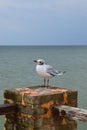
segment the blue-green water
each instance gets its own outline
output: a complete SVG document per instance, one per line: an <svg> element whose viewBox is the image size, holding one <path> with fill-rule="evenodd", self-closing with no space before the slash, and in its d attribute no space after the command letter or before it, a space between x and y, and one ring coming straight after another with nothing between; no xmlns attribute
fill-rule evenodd
<svg viewBox="0 0 87 130"><path fill-rule="evenodd" d="M23 87L38 85L43 84L43 78L38 75L37 74L35 70L35 65L33 62L34 59L42 58L43 59L49 64L56 68L56 69L66 71L65 75L52 78L50 81L50 85L55 86L68 88L73 89L78 91L78 105L79 107L87 109L87 46L0 46L0 103L3 103L3 93L4 89L10 88ZM78 123L78 130L82 130L82 129L86 130L87 128L87 124L83 123ZM1 126L1 122L0 124Z"/></svg>

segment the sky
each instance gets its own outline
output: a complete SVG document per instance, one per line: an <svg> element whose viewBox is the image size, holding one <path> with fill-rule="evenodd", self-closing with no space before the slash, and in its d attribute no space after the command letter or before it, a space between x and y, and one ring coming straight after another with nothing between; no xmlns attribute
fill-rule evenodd
<svg viewBox="0 0 87 130"><path fill-rule="evenodd" d="M87 45L87 0L0 0L0 45Z"/></svg>

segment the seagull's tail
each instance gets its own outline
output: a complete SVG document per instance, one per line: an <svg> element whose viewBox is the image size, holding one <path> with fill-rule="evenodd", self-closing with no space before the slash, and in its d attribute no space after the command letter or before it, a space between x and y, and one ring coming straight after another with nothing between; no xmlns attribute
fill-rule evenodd
<svg viewBox="0 0 87 130"><path fill-rule="evenodd" d="M67 72L65 71L61 72L60 70L58 74L59 75L63 75L63 74Z"/></svg>

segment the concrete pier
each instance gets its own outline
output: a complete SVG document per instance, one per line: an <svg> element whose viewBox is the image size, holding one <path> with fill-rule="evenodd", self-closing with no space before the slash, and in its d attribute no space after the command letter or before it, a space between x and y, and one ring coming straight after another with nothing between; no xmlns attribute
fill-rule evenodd
<svg viewBox="0 0 87 130"><path fill-rule="evenodd" d="M45 88L42 86L32 86L34 87L19 88L13 89L9 89L4 91L4 99L5 103L15 104L17 105L17 109L16 113L7 114L5 117L5 130L12 130L12 126L14 130L65 130L65 129L69 130L70 127L70 130L76 130L76 126L77 126L75 121L66 119L67 118L60 117L60 118L56 115L59 114L55 111L53 114L50 107L54 104L61 104L70 106L75 107L77 106L77 91L72 90L65 88L52 87L50 86L49 88Z"/></svg>

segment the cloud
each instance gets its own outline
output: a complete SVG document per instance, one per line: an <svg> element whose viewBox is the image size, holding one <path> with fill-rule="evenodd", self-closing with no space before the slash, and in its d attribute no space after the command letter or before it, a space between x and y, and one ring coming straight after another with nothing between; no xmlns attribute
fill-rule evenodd
<svg viewBox="0 0 87 130"><path fill-rule="evenodd" d="M84 35L84 30L86 35L87 33L86 34L87 27L85 27L87 22L87 13L87 6L86 8L87 3L86 0L43 0L44 1L38 0L24 0L0 0L0 33L2 37L2 42L7 36L7 38L5 41L9 39L13 40L11 39L13 38L15 42L17 38L19 42L20 41L28 41L33 42L37 41L37 43L42 41L41 40L44 42L48 41L49 42L60 42L65 41L67 44L67 42L69 38L68 37L75 39L74 36L79 39L79 35L80 37L83 32ZM84 29L82 33L82 31L83 25L84 27Z"/></svg>

